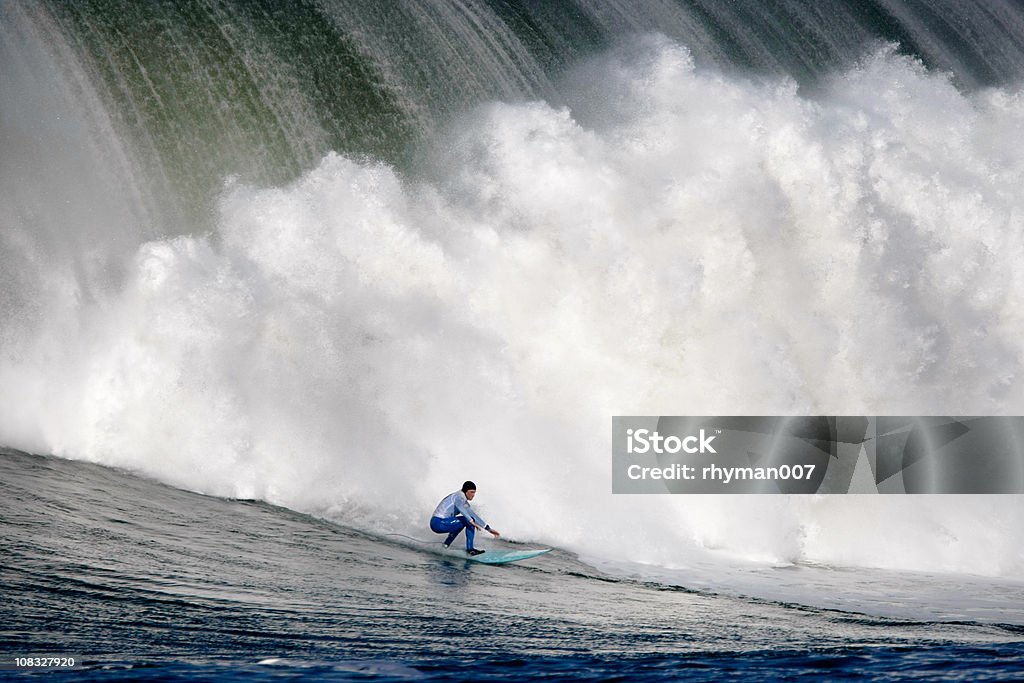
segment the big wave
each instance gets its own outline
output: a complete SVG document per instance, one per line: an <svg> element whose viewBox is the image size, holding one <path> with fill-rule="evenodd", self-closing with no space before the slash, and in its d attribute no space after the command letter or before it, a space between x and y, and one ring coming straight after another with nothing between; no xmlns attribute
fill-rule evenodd
<svg viewBox="0 0 1024 683"><path fill-rule="evenodd" d="M1023 577L1024 507L1018 497L611 497L608 433L613 414L1001 414L1021 411L1022 204L1024 100L1008 86L964 94L949 79L886 47L809 91L782 77L748 78L696 66L685 46L651 35L580 66L568 78L565 102L489 103L464 115L421 154L414 171L332 153L294 183L272 188L229 180L218 200L214 231L152 240L108 256L122 275L108 288L83 294L65 261L44 264L31 311L6 323L0 367L0 438L9 446L127 468L184 488L227 497L258 498L383 533L420 530L435 501L468 477L478 481L483 514L510 536L657 565L682 566L708 554L757 563L800 562Z"/></svg>

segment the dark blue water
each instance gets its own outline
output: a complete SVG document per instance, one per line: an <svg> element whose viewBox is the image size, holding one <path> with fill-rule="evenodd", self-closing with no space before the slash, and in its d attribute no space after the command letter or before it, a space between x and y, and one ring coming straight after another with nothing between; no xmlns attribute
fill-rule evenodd
<svg viewBox="0 0 1024 683"><path fill-rule="evenodd" d="M519 680L544 677L569 680L772 680L805 676L889 680L1015 680L1024 675L1024 628L1007 624L900 620L759 600L730 597L604 575L561 550L521 564L493 567L447 558L262 503L200 496L100 466L4 451L0 460L0 515L4 537L0 653L6 661L19 656L74 656L81 662L75 680L245 679L404 680ZM5 676L41 677L49 674L4 671Z"/></svg>

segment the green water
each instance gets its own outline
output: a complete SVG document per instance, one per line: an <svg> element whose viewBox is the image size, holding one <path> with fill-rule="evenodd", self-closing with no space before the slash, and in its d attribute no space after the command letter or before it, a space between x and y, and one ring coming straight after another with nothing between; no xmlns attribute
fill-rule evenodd
<svg viewBox="0 0 1024 683"><path fill-rule="evenodd" d="M726 70L789 77L804 85L857 59L879 42L891 41L932 68L947 70L966 88L1021 78L1024 61L1024 21L1019 10L1004 3L832 2L827 3L671 1L626 4L580 0L541 2L514 0L360 2L353 0L151 0L46 0L45 8L105 102L121 136L135 152L152 187L167 187L159 200L200 226L227 177L261 185L281 185L314 166L328 151L379 160L406 169L419 146L481 101L542 99L560 105L560 76L586 57L639 33L662 33L686 45L698 62Z"/></svg>

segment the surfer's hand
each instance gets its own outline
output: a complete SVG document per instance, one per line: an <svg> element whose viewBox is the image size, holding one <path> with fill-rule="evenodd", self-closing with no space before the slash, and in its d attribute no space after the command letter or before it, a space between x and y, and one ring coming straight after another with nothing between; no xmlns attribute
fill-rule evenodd
<svg viewBox="0 0 1024 683"><path fill-rule="evenodd" d="M497 530L493 529L488 529L488 530L492 535L496 537L500 537L500 533Z"/></svg>

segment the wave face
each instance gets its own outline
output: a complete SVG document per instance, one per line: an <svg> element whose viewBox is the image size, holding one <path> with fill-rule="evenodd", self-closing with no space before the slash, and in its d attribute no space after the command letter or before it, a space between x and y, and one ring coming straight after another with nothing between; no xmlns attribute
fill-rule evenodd
<svg viewBox="0 0 1024 683"><path fill-rule="evenodd" d="M1024 14L1009 3L645 3L642 10L614 3L407 3L385 10L360 3L63 3L0 5L0 106L0 286L0 441L12 447L131 469L185 489L227 497L260 499L379 532L419 529L439 497L469 477L479 482L484 515L511 536L665 568L710 567L796 563L1024 578L1024 505L1018 497L786 498L610 497L607 428L612 414L1019 414L1023 408L1020 329L1024 102L1020 92Z"/></svg>
<svg viewBox="0 0 1024 683"><path fill-rule="evenodd" d="M777 681L779 670L883 677L892 670L941 670L954 660L958 675L987 680L1014 680L1024 665L1022 612L1004 601L1019 592L1019 584L986 591L968 610L945 612L934 609L914 621L711 595L602 575L557 549L537 560L498 569L373 537L265 503L205 497L93 464L0 450L0 510L5 516L5 562L0 568L0 585L5 595L0 653L48 652L77 657L85 680L267 680L310 678L320 681L414 680L490 680L627 678L644 681L677 680L682 669L691 680L720 681L721 670L741 672L744 680ZM467 638L475 641L471 654L452 645Z"/></svg>

